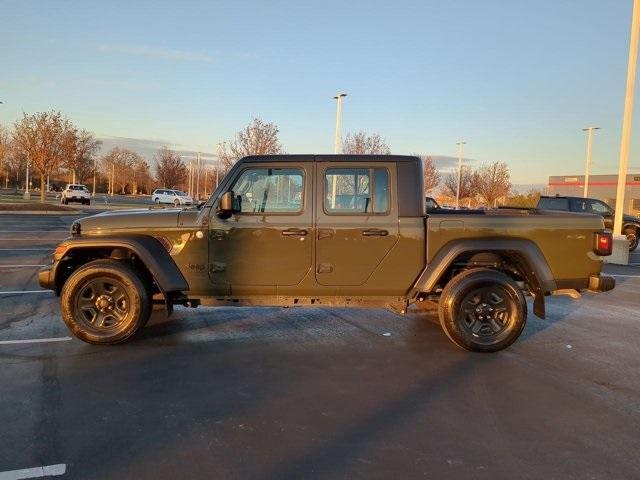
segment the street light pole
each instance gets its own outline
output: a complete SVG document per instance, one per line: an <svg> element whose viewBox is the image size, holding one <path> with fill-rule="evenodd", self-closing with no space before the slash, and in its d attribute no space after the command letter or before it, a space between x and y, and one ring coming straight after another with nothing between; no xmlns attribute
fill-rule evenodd
<svg viewBox="0 0 640 480"><path fill-rule="evenodd" d="M342 98L347 96L347 94L339 92L333 98L337 100L336 121L335 131L334 146L334 153L338 154L342 153L341 144L341 133L342 111Z"/></svg>
<svg viewBox="0 0 640 480"><path fill-rule="evenodd" d="M461 186L462 164L463 156L465 141L461 140L455 144L457 144L459 148L458 157L458 178L456 194L456 210L458 210L459 206Z"/></svg>
<svg viewBox="0 0 640 480"><path fill-rule="evenodd" d="M591 161L592 155L592 151L593 131L601 128L598 127L591 126L581 129L588 132L587 141L587 146L586 165L585 170L584 187L583 196L585 199L588 195L588 186L590 171Z"/></svg>
<svg viewBox="0 0 640 480"><path fill-rule="evenodd" d="M334 153L338 154L342 153L341 136L342 110L342 98L347 96L346 93L338 92L336 96L332 97L337 101L336 120L334 143ZM332 185L331 208L336 208L337 184L337 176L333 174L332 179Z"/></svg>
<svg viewBox="0 0 640 480"><path fill-rule="evenodd" d="M97 162L97 156L94 160L94 164L93 181L93 191L92 196L95 197L96 193L96 180Z"/></svg>
<svg viewBox="0 0 640 480"><path fill-rule="evenodd" d="M215 185L217 190L217 188L219 184L219 172L221 165L222 146L219 142L216 147L216 181Z"/></svg>
<svg viewBox="0 0 640 480"><path fill-rule="evenodd" d="M26 166L26 178L25 191L23 195L24 200L25 199L30 199L29 184L29 159L27 159Z"/></svg>
<svg viewBox="0 0 640 480"><path fill-rule="evenodd" d="M196 188L196 201L199 201L200 195L200 180L201 160L201 156L199 151L197 154L197 166L196 183L197 181Z"/></svg>
<svg viewBox="0 0 640 480"><path fill-rule="evenodd" d="M634 0L633 5L628 64L625 100L620 148L619 166L614 223L614 235L621 235L624 206L624 201L631 132L636 73L638 50L638 42L640 35L640 0Z"/></svg>

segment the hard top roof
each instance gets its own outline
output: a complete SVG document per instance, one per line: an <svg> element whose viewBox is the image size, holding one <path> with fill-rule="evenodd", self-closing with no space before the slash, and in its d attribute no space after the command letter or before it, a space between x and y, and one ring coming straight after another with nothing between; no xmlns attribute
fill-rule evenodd
<svg viewBox="0 0 640 480"><path fill-rule="evenodd" d="M258 163L274 161L281 162L368 162L380 162L384 161L389 162L415 162L420 160L417 156L398 155L372 155L334 154L321 154L317 155L311 154L274 154L272 155L259 155L243 157L240 161L244 163Z"/></svg>

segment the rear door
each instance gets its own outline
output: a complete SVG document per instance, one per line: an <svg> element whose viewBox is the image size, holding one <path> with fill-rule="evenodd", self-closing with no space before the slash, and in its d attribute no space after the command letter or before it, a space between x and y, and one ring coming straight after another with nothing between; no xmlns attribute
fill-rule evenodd
<svg viewBox="0 0 640 480"><path fill-rule="evenodd" d="M373 164L354 162L317 162L316 167L316 252L315 273L318 284L328 286L364 286L382 260L398 241L398 213L395 190L396 178L395 163L382 162Z"/></svg>

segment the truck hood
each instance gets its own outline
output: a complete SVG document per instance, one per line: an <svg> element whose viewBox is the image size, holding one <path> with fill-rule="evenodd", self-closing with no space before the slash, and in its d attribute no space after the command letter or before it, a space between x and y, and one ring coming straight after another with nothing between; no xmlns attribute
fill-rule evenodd
<svg viewBox="0 0 640 480"><path fill-rule="evenodd" d="M634 216L627 214L623 214L623 222L628 223L640 223L640 217Z"/></svg>
<svg viewBox="0 0 640 480"><path fill-rule="evenodd" d="M150 228L174 228L178 226L180 216L183 211L180 209L136 209L134 210L120 210L104 212L99 214L84 218L78 221L80 224L82 233L90 233L97 234L109 231L120 230L142 230Z"/></svg>

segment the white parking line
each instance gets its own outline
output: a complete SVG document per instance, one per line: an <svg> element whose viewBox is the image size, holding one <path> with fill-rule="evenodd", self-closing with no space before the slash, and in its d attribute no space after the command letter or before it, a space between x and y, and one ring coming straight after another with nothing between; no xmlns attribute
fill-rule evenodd
<svg viewBox="0 0 640 480"><path fill-rule="evenodd" d="M35 339L15 340L8 340L0 341L0 345L24 344L37 343L41 343L58 342L69 341L73 339L70 337L54 337L52 338ZM2 477L0 477L0 480L2 480Z"/></svg>
<svg viewBox="0 0 640 480"><path fill-rule="evenodd" d="M617 274L606 274L613 277L619 277L636 278L640 278L640 275L635 275Z"/></svg>
<svg viewBox="0 0 640 480"><path fill-rule="evenodd" d="M0 265L0 268L5 268L32 267L42 267L48 265L46 264L17 264L13 265Z"/></svg>
<svg viewBox="0 0 640 480"><path fill-rule="evenodd" d="M50 290L28 290L26 291L0 291L0 295L8 295L27 294L50 293L54 292Z"/></svg>
<svg viewBox="0 0 640 480"><path fill-rule="evenodd" d="M66 474L66 464L57 464L55 465L51 465L39 467L16 470L10 471L0 472L0 480L14 480L35 478L39 478L47 476L58 476Z"/></svg>
<svg viewBox="0 0 640 480"><path fill-rule="evenodd" d="M38 238L0 238L0 241L4 242L7 241L11 241L34 242L39 242L54 243L59 242L66 239L68 237L63 237L65 238L55 238L51 239L47 238L48 239Z"/></svg>
<svg viewBox="0 0 640 480"><path fill-rule="evenodd" d="M3 230L2 234L3 233L69 233L69 230L62 230L58 229L56 230Z"/></svg>

